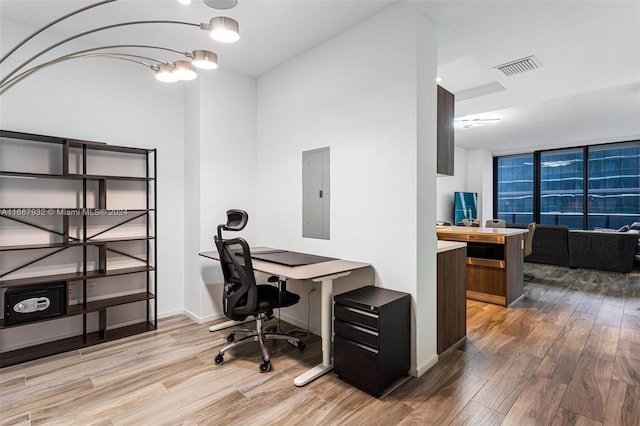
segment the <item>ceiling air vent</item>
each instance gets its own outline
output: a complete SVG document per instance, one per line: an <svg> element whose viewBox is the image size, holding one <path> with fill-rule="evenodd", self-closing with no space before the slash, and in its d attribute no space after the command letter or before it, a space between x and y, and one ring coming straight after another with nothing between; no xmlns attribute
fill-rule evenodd
<svg viewBox="0 0 640 426"><path fill-rule="evenodd" d="M538 59L533 56L528 57L516 60L494 67L496 69L502 72L506 76L510 76L521 73L533 70L542 67L542 65Z"/></svg>

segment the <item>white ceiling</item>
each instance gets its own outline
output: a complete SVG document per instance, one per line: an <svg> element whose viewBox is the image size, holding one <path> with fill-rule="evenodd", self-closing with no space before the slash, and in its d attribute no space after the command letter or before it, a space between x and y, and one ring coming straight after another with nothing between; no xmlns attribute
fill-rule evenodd
<svg viewBox="0 0 640 426"><path fill-rule="evenodd" d="M443 79L441 85L460 96L455 108L457 116L471 115L502 118L498 124L456 130L456 144L466 148L482 148L501 153L585 143L608 142L640 137L640 2L608 0L596 1L442 1L408 0L439 29L439 74ZM184 51L200 48L217 51L220 66L255 77L390 6L395 0L239 0L239 5L228 11L215 11L196 0L189 6L180 5L176 0L120 0L82 13L57 25L59 34L72 35L87 29L119 22L137 20L168 19L195 23L206 22L213 16L226 15L240 21L241 39L237 44L223 45L212 41L205 32L194 27L162 24L133 26L104 31L87 38L90 43L105 44L135 43L160 45ZM0 16L38 27L64 14L93 2L81 0L0 0ZM509 77L502 76L493 66L534 54L543 65L540 69ZM16 42L28 34L9 34ZM159 54L161 60L177 60Z"/></svg>

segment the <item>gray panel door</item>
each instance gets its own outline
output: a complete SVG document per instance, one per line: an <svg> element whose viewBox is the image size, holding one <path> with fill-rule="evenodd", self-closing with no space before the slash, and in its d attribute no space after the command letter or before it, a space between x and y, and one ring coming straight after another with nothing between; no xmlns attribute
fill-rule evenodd
<svg viewBox="0 0 640 426"><path fill-rule="evenodd" d="M330 238L329 228L330 220L330 151L329 147L302 152L303 165L302 169L303 203L302 210L303 218L303 237L326 239Z"/></svg>

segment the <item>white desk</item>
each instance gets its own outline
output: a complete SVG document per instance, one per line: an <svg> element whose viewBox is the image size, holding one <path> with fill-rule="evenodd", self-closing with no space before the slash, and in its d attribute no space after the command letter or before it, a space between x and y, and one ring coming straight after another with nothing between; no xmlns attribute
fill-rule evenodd
<svg viewBox="0 0 640 426"><path fill-rule="evenodd" d="M332 299L333 293L333 280L348 275L354 270L371 266L366 263L342 260L335 260L312 264L292 267L256 259L252 259L253 269L267 274L287 277L288 279L303 280L308 280L321 283L321 339L323 359L322 363L312 368L294 379L294 385L303 386L332 370L331 350L333 309ZM219 261L218 251L200 252L201 256ZM251 248L252 253L275 249L264 247Z"/></svg>

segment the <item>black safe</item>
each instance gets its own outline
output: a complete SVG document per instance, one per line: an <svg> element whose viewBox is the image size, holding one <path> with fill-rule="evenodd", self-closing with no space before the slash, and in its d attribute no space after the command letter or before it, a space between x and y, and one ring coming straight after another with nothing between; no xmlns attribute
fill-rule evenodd
<svg viewBox="0 0 640 426"><path fill-rule="evenodd" d="M20 324L55 317L66 315L66 294L64 281L56 283L46 284L34 286L16 287L8 289L5 293L4 298L4 324L9 325Z"/></svg>
<svg viewBox="0 0 640 426"><path fill-rule="evenodd" d="M411 298L410 294L372 286L368 286L334 296L334 317L334 371L342 379L377 397L381 396L388 387L400 377L408 375L410 364Z"/></svg>

